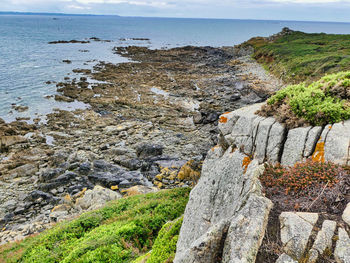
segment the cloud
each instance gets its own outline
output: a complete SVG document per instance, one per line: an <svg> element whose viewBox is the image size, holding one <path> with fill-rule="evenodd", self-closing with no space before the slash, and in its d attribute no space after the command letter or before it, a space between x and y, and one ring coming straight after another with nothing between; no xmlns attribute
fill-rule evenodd
<svg viewBox="0 0 350 263"><path fill-rule="evenodd" d="M264 19L297 20L317 20L350 21L348 13L350 6L350 0L219 0L119 0L1 0L0 11L50 12L81 13L108 14L116 14L128 16L158 16L181 17L204 17L215 18Z"/></svg>

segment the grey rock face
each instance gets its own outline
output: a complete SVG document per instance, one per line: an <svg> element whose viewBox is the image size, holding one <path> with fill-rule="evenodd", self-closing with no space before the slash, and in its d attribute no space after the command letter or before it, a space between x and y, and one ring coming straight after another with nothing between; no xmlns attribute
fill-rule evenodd
<svg viewBox="0 0 350 263"><path fill-rule="evenodd" d="M259 174L263 171L263 167L259 167L257 161L253 161L244 175L243 160L246 156L238 151L233 151L231 147L223 154L221 147L210 151L203 165L202 174L200 181L190 194L190 199L185 211L184 220L177 245L177 252L174 262L198 262L192 260L200 255L202 250L211 251L205 258L213 258L216 254L224 252L223 262L254 262L258 248L264 235L267 219L272 203L261 195L261 187L258 178ZM227 222L228 226L227 238L224 234L221 240L222 246L214 250L202 247L200 251L196 248L201 240L208 240L208 235L211 236L213 229L219 229L223 222ZM214 235L216 242L219 240L220 235ZM243 242L245 241L243 246L237 246L236 244ZM218 261L204 261L209 263ZM254 217L254 221L248 220ZM190 259L187 255L193 255ZM249 235L250 239L245 235Z"/></svg>
<svg viewBox="0 0 350 263"><path fill-rule="evenodd" d="M307 158L308 157L310 157L313 153L316 145L315 145L320 137L323 129L323 128L318 126L310 129L306 140L303 156Z"/></svg>
<svg viewBox="0 0 350 263"><path fill-rule="evenodd" d="M339 228L338 230L338 234L339 238L336 244L336 247L334 252L334 256L336 260L337 263L346 263L350 262L350 239L347 233L343 228Z"/></svg>
<svg viewBox="0 0 350 263"><path fill-rule="evenodd" d="M308 127L306 128L297 128L290 130L289 129L287 140L284 146L282 158L281 163L283 165L292 165L298 161L302 160L303 158L304 150L308 135L309 131L312 128Z"/></svg>
<svg viewBox="0 0 350 263"><path fill-rule="evenodd" d="M328 134L326 139L325 148L325 160L331 160L336 163L342 164L346 163L350 163L349 149L350 145L350 120L341 123L337 123L333 125Z"/></svg>
<svg viewBox="0 0 350 263"><path fill-rule="evenodd" d="M336 227L336 223L335 221L325 220L322 225L322 229L319 231L317 235L314 243L311 250L309 252L309 258L308 263L313 263L317 261L318 257L324 253L326 249L332 249L332 238L333 238Z"/></svg>
<svg viewBox="0 0 350 263"><path fill-rule="evenodd" d="M241 150L246 154L254 157L261 163L268 161L272 163L279 162L284 165L293 165L298 162L310 157L314 155L316 146L319 142L323 143L321 155L321 159L327 161L332 161L336 163L343 164L350 163L349 149L350 145L350 120L332 125L328 125L324 128L320 127L305 127L288 130L284 126L277 122L272 118L266 118L256 115L255 112L261 108L262 104L254 104L229 113L224 114L220 117L219 126L220 133L223 140L219 142L223 146L227 145Z"/></svg>
<svg viewBox="0 0 350 263"><path fill-rule="evenodd" d="M107 202L118 199L122 198L122 195L118 193L100 186L96 186L91 190L87 190L83 197L77 199L76 204L85 210L93 210L101 207Z"/></svg>
<svg viewBox="0 0 350 263"><path fill-rule="evenodd" d="M348 203L346 207L346 208L343 213L342 218L344 221L345 222L350 226L350 203Z"/></svg>
<svg viewBox="0 0 350 263"><path fill-rule="evenodd" d="M318 214L314 213L306 213L296 212L298 213L290 212L284 212L280 215L281 235L281 240L283 244L285 252L289 255L299 260L303 255L305 251L307 244L313 228L316 223L318 219Z"/></svg>
<svg viewBox="0 0 350 263"><path fill-rule="evenodd" d="M255 262L255 259L263 239L265 232L264 230L267 224L269 212L272 207L272 203L266 200L266 198L252 193L243 208L232 221L225 242L222 262L226 263L233 262Z"/></svg>
<svg viewBox="0 0 350 263"><path fill-rule="evenodd" d="M267 152L269 137L270 131L275 122L276 122L274 118L269 118L265 119L259 123L256 137L254 145L255 144L256 145L255 152L255 157L259 162L260 163L264 162Z"/></svg>
<svg viewBox="0 0 350 263"><path fill-rule="evenodd" d="M277 122L276 122L272 125L268 138L268 143L266 151L266 157L268 162L274 163L278 162L281 154L282 145L286 135L287 130L284 126Z"/></svg>

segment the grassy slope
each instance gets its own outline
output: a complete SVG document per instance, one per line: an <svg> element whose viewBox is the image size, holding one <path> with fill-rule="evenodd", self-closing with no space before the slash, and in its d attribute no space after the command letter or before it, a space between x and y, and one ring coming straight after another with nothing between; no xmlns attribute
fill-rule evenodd
<svg viewBox="0 0 350 263"><path fill-rule="evenodd" d="M318 34L311 34L295 31L290 34L284 35L272 41L265 38L254 38L241 45L245 46L250 45L255 49L253 56L256 60L262 64L275 75L283 80L287 83L298 83L302 81L306 81L310 82L323 76L327 73L332 73L350 70L350 35Z"/></svg>
<svg viewBox="0 0 350 263"><path fill-rule="evenodd" d="M82 262L86 263L91 262L131 262L139 256L150 250L157 236L159 231L166 222L177 218L183 214L187 202L190 189L173 189L151 194L136 196L123 199L111 203L102 209L87 213L75 220L63 223L35 237L28 238L21 242L7 245L0 248L0 262L30 262L34 263L63 262Z"/></svg>

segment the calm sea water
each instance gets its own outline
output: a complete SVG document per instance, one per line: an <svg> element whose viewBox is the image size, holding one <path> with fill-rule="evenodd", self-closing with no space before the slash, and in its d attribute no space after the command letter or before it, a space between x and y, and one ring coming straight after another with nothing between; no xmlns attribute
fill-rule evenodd
<svg viewBox="0 0 350 263"><path fill-rule="evenodd" d="M0 15L0 117L8 121L13 120L17 117L30 117L43 116L56 108L73 109L77 107L86 107L81 103L59 103L44 97L55 94L55 86L45 84L46 81L60 81L75 68L90 68L95 65L97 60L118 63L127 61L126 59L112 53L112 47L120 45L141 45L153 48L172 47L187 45L193 45L228 46L238 44L255 36L267 36L278 32L286 26L294 30L300 30L306 32L319 32L345 34L350 34L350 23L331 23L309 22L234 20L191 19L149 18L115 17L111 16L45 16L23 15ZM110 43L93 41L88 44L65 44L49 45L48 41L67 40L83 40L91 37L97 37L101 39L112 40ZM14 104L24 106L29 106L29 110L23 113L17 113L10 107ZM134 41L129 38L149 38L151 41ZM62 63L66 59L72 60L72 64ZM90 52L80 52L86 49ZM123 38L128 40L122 42Z"/></svg>

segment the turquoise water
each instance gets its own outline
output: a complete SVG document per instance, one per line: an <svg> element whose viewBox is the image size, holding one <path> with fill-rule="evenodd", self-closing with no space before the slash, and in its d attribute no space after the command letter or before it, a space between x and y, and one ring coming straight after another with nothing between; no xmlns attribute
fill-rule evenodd
<svg viewBox="0 0 350 263"><path fill-rule="evenodd" d="M91 68L95 65L97 60L118 63L127 61L126 59L112 53L112 47L122 45L141 45L153 48L172 47L187 45L193 45L228 46L238 44L255 36L267 36L278 32L285 26L306 32L322 32L329 33L350 34L350 23L342 23L300 22L280 21L230 20L199 19L142 18L103 16L57 16L13 15L0 15L0 117L8 121L13 120L18 116L23 117L30 117L43 116L56 108L73 109L77 107L87 107L81 103L59 103L44 97L55 94L55 84L47 85L45 81L60 81L75 68ZM65 44L49 45L48 41L67 40L85 40L91 37L97 37L101 39L111 40L113 42L100 42L92 41L88 44ZM14 104L24 106L29 106L29 110L23 113L17 113L10 107ZM129 40L133 38L149 38L151 41L139 41ZM72 60L72 64L62 63L66 59ZM90 52L80 52L86 49Z"/></svg>

